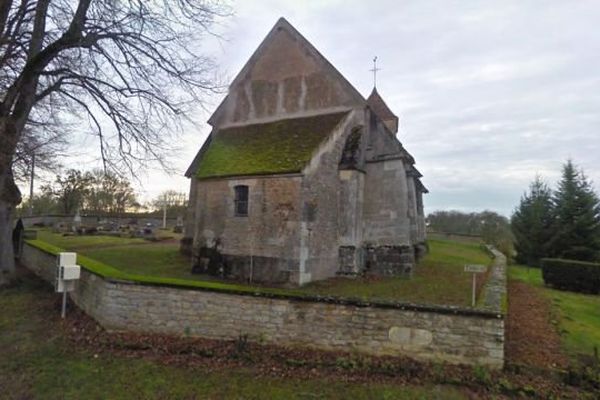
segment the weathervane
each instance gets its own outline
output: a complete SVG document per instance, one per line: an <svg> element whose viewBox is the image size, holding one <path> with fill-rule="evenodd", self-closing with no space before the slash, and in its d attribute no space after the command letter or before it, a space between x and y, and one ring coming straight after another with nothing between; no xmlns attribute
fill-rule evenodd
<svg viewBox="0 0 600 400"><path fill-rule="evenodd" d="M376 86L376 77L377 71L381 70L376 66L377 60L378 57L376 55L373 59L373 69L369 70L373 72L374 85L374 89Z"/></svg>

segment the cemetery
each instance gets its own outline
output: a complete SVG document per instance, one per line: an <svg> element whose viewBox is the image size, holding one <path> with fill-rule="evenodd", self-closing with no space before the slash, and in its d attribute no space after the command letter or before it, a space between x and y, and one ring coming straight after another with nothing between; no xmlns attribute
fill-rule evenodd
<svg viewBox="0 0 600 400"><path fill-rule="evenodd" d="M260 2L186 0L175 2L84 0L2 1L0 10L0 399L509 399L600 399L600 197L598 190L597 126L600 58L594 50L600 8L592 2L570 3L469 5L420 2Z"/></svg>

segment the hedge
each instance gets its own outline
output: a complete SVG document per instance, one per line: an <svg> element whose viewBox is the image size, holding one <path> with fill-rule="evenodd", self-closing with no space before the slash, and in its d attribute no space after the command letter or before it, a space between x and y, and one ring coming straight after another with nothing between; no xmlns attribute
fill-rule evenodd
<svg viewBox="0 0 600 400"><path fill-rule="evenodd" d="M598 294L600 291L600 264L573 260L545 258L541 260L542 270L542 274L545 284L556 288L578 292Z"/></svg>

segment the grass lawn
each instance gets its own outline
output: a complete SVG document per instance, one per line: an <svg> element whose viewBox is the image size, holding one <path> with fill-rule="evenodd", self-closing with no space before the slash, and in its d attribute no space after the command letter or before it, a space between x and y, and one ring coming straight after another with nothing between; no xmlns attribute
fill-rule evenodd
<svg viewBox="0 0 600 400"><path fill-rule="evenodd" d="M463 272L464 264L490 264L491 259L477 242L458 242L451 240L438 239L429 241L430 252L419 264L412 278L361 279L337 278L309 284L292 291L297 294L349 297L373 300L377 299L403 301L416 303L470 306L471 296L471 275ZM64 249L74 251L127 273L149 276L174 278L198 281L217 280L213 277L191 274L191 261L179 253L179 243L148 242L144 240L103 236L64 236L46 231L39 231L38 239Z"/></svg>
<svg viewBox="0 0 600 400"><path fill-rule="evenodd" d="M129 273L157 276L174 277L188 279L198 279L198 275L191 275L191 262L189 258L182 255L179 251L179 244L171 243L164 244L159 242L142 245L116 246L108 248L103 248L83 250L82 253L89 257L102 262Z"/></svg>
<svg viewBox="0 0 600 400"><path fill-rule="evenodd" d="M106 246L108 247L118 245L145 244L150 242L143 239L137 238L128 238L109 236L98 235L66 236L49 231L40 229L37 232L38 239L62 248L74 251L79 251L88 248L94 248Z"/></svg>
<svg viewBox="0 0 600 400"><path fill-rule="evenodd" d="M0 289L0 385L0 399L237 399L422 399L426 398L447 399L462 399L467 397L453 387L429 385L414 387L375 383L361 384L316 379L312 380L287 379L256 376L251 369L235 369L211 371L197 367L171 366L148 360L122 357L109 354L96 354L74 347L64 337L54 300L56 296L48 287L26 278L19 286L9 289Z"/></svg>
<svg viewBox="0 0 600 400"><path fill-rule="evenodd" d="M491 264L491 259L478 243L460 242L448 240L437 239L428 241L431 250L418 265L412 279L398 278L388 278L380 280L340 278L308 284L300 290L308 293L326 295L368 298L380 298L419 303L470 306L471 294L472 275L463 272L464 264L482 264L487 265Z"/></svg>
<svg viewBox="0 0 600 400"><path fill-rule="evenodd" d="M199 280L199 276L191 274L191 261L179 253L179 242L152 242L137 238L124 238L108 236L64 236L45 230L38 230L38 239L69 251L74 251L128 273L137 274Z"/></svg>
<svg viewBox="0 0 600 400"><path fill-rule="evenodd" d="M510 266L509 271L509 278L523 281L532 286L541 288L544 295L550 299L556 314L556 318L564 345L568 354L575 359L580 355L592 355L595 345L600 352L600 295L589 295L552 289L544 286L540 269L521 266Z"/></svg>

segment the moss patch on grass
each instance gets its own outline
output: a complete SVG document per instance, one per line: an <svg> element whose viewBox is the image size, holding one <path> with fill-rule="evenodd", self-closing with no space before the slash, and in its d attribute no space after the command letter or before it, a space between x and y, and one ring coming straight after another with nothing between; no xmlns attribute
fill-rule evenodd
<svg viewBox="0 0 600 400"><path fill-rule="evenodd" d="M509 266L509 278L525 282L532 286L541 288L543 294L551 299L553 307L556 311L558 327L567 353L575 358L580 355L592 355L596 346L600 352L600 296L583 294L552 289L544 286L540 269L521 266Z"/></svg>
<svg viewBox="0 0 600 400"><path fill-rule="evenodd" d="M290 119L263 124L259 124L225 129L218 131L209 144L208 148L201 158L196 176L202 178L300 172L311 158L318 145L326 139L330 133L347 113L336 113L304 118Z"/></svg>

